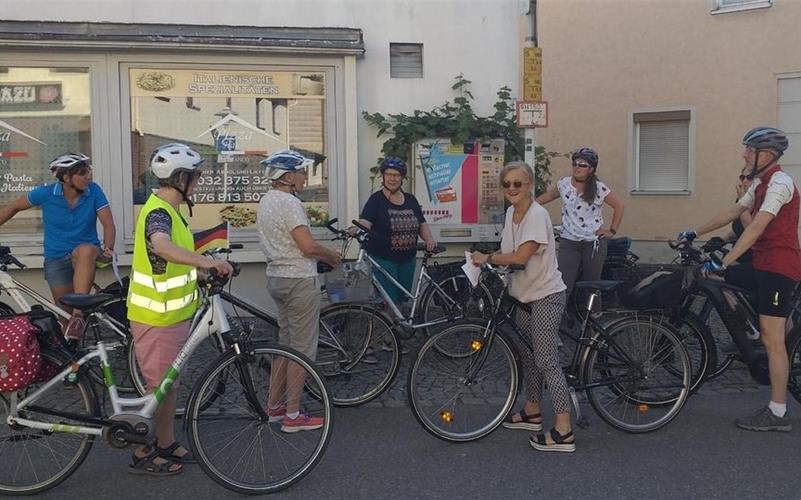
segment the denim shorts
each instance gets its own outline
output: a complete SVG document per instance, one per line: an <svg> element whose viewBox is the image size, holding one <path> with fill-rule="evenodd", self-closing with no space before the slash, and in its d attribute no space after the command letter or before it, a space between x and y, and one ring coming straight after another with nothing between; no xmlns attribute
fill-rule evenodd
<svg viewBox="0 0 801 500"><path fill-rule="evenodd" d="M71 255L56 259L46 259L44 262L44 276L50 287L54 288L72 284L74 272Z"/></svg>

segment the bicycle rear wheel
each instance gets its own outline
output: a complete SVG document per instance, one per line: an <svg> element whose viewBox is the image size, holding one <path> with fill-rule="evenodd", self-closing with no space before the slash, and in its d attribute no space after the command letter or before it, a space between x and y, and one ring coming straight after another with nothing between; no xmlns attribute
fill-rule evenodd
<svg viewBox="0 0 801 500"><path fill-rule="evenodd" d="M582 368L583 377L590 403L601 418L612 426L625 432L638 433L654 431L666 425L676 416L683 406L689 394L692 369L687 349L678 334L669 326L637 318L631 318L614 324L607 330L597 335L592 346L588 347Z"/></svg>
<svg viewBox="0 0 801 500"><path fill-rule="evenodd" d="M67 412L88 417L98 416L96 400L89 381L80 377L76 382L68 384L58 384L46 392L32 406L20 411L18 417L40 422L45 422L65 426L56 431L33 429L19 425L9 426L7 422L11 397L9 393L0 393L0 455L2 462L0 469L0 493L11 495L27 495L39 493L54 487L66 479L81 465L93 444L94 436L70 432L66 426L81 424L67 418L46 414L36 409ZM56 368L67 362L54 352L42 350L43 373L49 372L56 373ZM38 382L16 393L18 402L42 387L43 382Z"/></svg>
<svg viewBox="0 0 801 500"><path fill-rule="evenodd" d="M392 384L400 365L400 346L391 324L384 316L368 306L353 304L337 304L326 308L320 314L320 332L315 363L322 373L334 404L338 406L355 406L363 404L379 396Z"/></svg>
<svg viewBox="0 0 801 500"><path fill-rule="evenodd" d="M240 493L253 494L271 493L287 488L309 473L320 460L329 442L332 425L332 405L322 377L306 357L293 350L260 342L244 347L241 356L229 350L201 376L192 392L185 419L187 433L194 453L203 471L224 487ZM270 417L267 412L268 400L279 401L291 407L292 399L288 386L294 386L302 413L309 416L308 423L317 423L320 427L296 432L299 428L285 428L281 416ZM314 387L315 398L302 389L305 385Z"/></svg>
<svg viewBox="0 0 801 500"><path fill-rule="evenodd" d="M424 429L436 437L450 442L464 442L478 439L488 434L500 425L516 401L518 385L518 367L513 353L507 342L497 334L490 343L486 344L485 327L477 323L467 322L452 326L427 340L421 348L409 374L407 389L410 406L415 417ZM476 374L474 369L486 354L486 358Z"/></svg>

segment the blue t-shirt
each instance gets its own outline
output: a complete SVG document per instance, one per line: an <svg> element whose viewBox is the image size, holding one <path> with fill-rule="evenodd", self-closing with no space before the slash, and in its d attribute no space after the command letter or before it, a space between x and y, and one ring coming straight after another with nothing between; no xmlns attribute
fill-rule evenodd
<svg viewBox="0 0 801 500"><path fill-rule="evenodd" d="M41 206L44 229L44 256L46 260L57 259L67 256L78 246L83 243L100 244L97 233L97 211L109 206L109 202L99 185L92 182L78 199L73 207L70 207L64 196L62 183L58 182L37 187L28 193L27 198L30 204L34 206Z"/></svg>

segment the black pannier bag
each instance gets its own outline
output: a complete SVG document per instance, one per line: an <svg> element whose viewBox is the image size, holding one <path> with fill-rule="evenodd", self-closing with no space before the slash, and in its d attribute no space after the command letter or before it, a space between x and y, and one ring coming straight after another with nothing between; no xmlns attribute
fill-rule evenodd
<svg viewBox="0 0 801 500"><path fill-rule="evenodd" d="M624 306L634 309L661 309L674 307L680 305L684 275L684 271L680 270L667 271L661 270L648 275L626 291L621 293L620 300Z"/></svg>

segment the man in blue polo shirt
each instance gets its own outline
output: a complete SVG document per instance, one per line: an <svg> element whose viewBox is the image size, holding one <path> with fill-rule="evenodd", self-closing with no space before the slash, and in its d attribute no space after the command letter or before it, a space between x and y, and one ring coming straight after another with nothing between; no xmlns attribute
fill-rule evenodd
<svg viewBox="0 0 801 500"><path fill-rule="evenodd" d="M41 207L44 227L44 274L56 303L67 293L88 293L94 280L96 261L112 258L116 231L108 201L100 186L92 182L92 170L89 157L80 153L67 153L50 162L50 169L57 182L40 186L0 209L0 226L17 213L35 206ZM79 311L74 311L64 334L69 338L79 338L84 329L85 323ZM101 247L96 227L98 219L103 227L103 243Z"/></svg>

